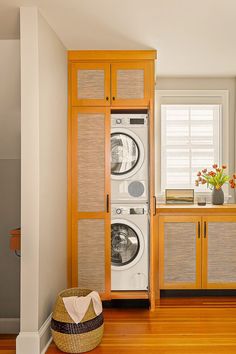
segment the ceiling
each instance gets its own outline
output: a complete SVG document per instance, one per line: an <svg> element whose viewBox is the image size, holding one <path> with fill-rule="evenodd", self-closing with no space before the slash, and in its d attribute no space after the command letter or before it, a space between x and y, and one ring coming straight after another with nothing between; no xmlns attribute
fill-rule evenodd
<svg viewBox="0 0 236 354"><path fill-rule="evenodd" d="M38 6L43 15L59 37L67 49L158 49L157 76L227 76L236 77L236 0L230 0L86 0L0 0L0 39L13 38L19 37L19 6Z"/></svg>

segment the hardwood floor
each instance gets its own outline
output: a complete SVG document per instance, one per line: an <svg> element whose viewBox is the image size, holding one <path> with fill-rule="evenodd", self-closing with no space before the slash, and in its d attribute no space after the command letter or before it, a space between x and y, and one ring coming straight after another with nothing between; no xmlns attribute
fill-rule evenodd
<svg viewBox="0 0 236 354"><path fill-rule="evenodd" d="M193 299L165 299L161 301L161 307L152 312L142 309L104 309L105 325L105 332L101 345L89 353L100 354L209 354L236 354L236 299L223 299L195 298ZM58 354L62 352L56 348L55 343L48 349L47 354Z"/></svg>
<svg viewBox="0 0 236 354"><path fill-rule="evenodd" d="M104 309L105 325L105 332L101 345L89 353L98 354L209 354L236 354L236 298L213 298L195 298L193 299L165 299L161 300L161 306L152 312L144 309ZM0 354L11 354L15 353L14 347L15 343L14 338L0 336ZM58 354L63 353L55 347L55 343L52 343L46 354Z"/></svg>
<svg viewBox="0 0 236 354"><path fill-rule="evenodd" d="M15 349L16 335L7 335L0 334L0 354L14 354L16 353Z"/></svg>

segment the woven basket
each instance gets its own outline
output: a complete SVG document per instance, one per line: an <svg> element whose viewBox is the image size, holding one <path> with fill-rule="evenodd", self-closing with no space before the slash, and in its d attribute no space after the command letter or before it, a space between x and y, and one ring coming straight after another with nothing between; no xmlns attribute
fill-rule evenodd
<svg viewBox="0 0 236 354"><path fill-rule="evenodd" d="M87 311L80 323L76 324L69 315L64 305L62 297L79 296L86 296L93 290L73 288L62 291L58 296L55 304L51 323L52 337L57 347L62 351L69 353L82 353L94 349L101 341L103 334L103 313L97 316L94 310L92 301L91 301Z"/></svg>

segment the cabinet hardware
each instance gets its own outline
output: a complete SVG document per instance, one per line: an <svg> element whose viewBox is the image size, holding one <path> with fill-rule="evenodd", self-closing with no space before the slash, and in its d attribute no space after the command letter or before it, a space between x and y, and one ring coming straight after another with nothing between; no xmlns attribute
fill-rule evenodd
<svg viewBox="0 0 236 354"><path fill-rule="evenodd" d="M115 98L115 97L113 96L112 98L114 102Z"/></svg>
<svg viewBox="0 0 236 354"><path fill-rule="evenodd" d="M157 215L156 214L156 196L153 196L154 202L154 212L153 216Z"/></svg>
<svg viewBox="0 0 236 354"><path fill-rule="evenodd" d="M200 220L198 223L198 236L199 240L201 236L200 229L201 229L200 224Z"/></svg>
<svg viewBox="0 0 236 354"><path fill-rule="evenodd" d="M106 98L107 102L109 99L108 95Z"/></svg>
<svg viewBox="0 0 236 354"><path fill-rule="evenodd" d="M204 221L204 238L206 238L206 221Z"/></svg>
<svg viewBox="0 0 236 354"><path fill-rule="evenodd" d="M109 194L107 194L106 201L106 210L108 214L109 212Z"/></svg>

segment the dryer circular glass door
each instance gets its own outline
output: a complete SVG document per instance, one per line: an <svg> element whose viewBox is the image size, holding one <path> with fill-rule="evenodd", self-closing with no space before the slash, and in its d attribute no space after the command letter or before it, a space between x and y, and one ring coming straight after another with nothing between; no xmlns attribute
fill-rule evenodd
<svg viewBox="0 0 236 354"><path fill-rule="evenodd" d="M144 150L143 145L141 141L137 135L130 131L126 129L113 129L111 136L111 177L114 179L123 179L128 177L134 174L139 170L143 163L144 159Z"/></svg>
<svg viewBox="0 0 236 354"><path fill-rule="evenodd" d="M143 236L139 228L133 224L126 220L118 219L112 221L111 228L111 264L113 270L122 270L127 269L135 265L140 259L144 251L144 243Z"/></svg>

